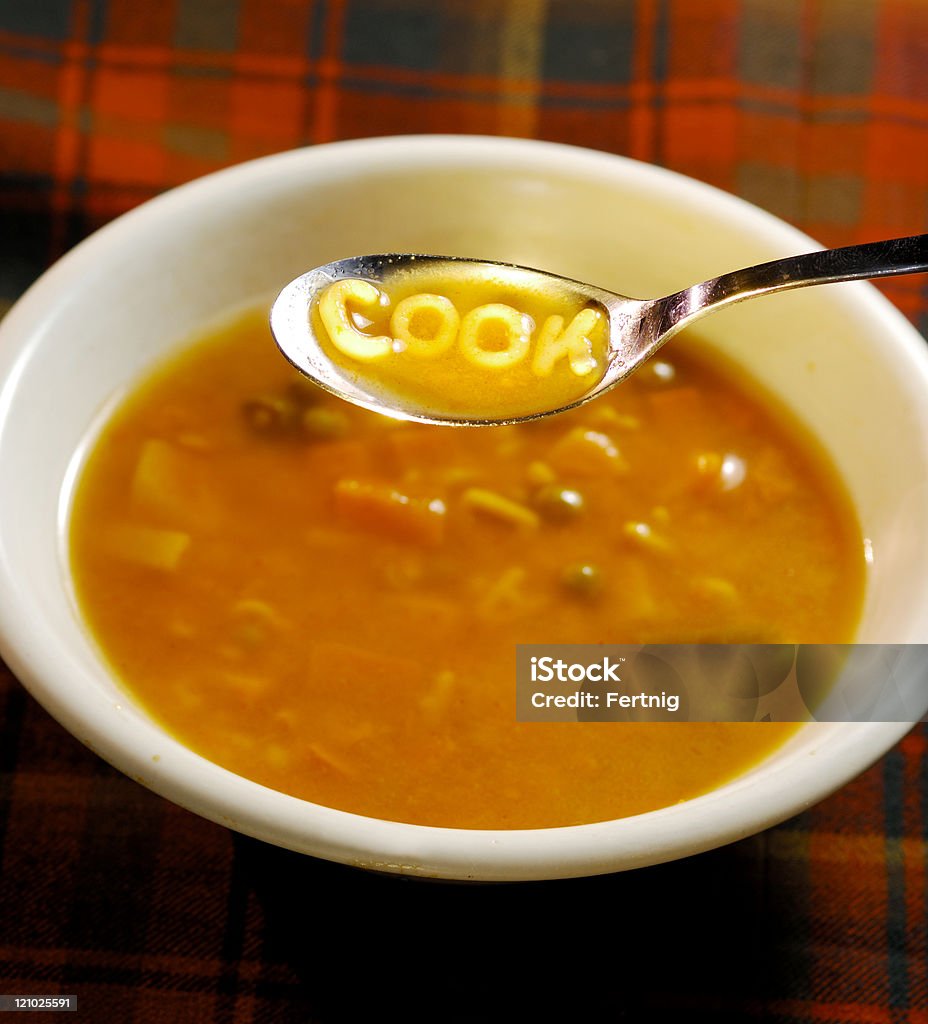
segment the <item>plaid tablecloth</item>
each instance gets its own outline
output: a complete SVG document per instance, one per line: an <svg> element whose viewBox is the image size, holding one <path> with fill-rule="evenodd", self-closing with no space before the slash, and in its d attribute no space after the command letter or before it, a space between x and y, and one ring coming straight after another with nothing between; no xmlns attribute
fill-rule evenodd
<svg viewBox="0 0 928 1024"><path fill-rule="evenodd" d="M293 855L239 837L165 802L100 762L50 719L0 664L0 994L76 993L82 1020L106 1022L613 1020L747 1020L863 1024L928 1023L928 733L920 727L865 775L809 812L756 838L686 861L624 875L521 886L462 887L375 876ZM97 226L164 189L233 162L287 148L367 135L441 131L531 136L589 146L668 166L746 197L830 244L928 231L928 0L162 0L0 0L0 299L7 306L52 260ZM883 290L928 333L928 284L923 276L888 281Z"/></svg>

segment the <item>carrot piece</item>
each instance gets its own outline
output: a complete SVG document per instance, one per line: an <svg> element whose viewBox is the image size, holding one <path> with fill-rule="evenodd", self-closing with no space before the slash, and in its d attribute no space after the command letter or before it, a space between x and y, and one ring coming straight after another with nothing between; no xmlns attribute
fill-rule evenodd
<svg viewBox="0 0 928 1024"><path fill-rule="evenodd" d="M407 541L433 546L440 544L444 536L446 507L441 500L411 497L398 491L389 485L354 479L340 479L335 486L335 509L341 519L359 528L396 540Z"/></svg>

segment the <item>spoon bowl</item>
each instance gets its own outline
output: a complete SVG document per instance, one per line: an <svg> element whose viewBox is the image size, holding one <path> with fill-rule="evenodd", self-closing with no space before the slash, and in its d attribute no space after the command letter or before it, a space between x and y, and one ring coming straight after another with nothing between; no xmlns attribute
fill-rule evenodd
<svg viewBox="0 0 928 1024"><path fill-rule="evenodd" d="M291 364L325 390L356 405L400 419L453 426L505 425L553 415L586 403L614 387L630 375L676 333L715 310L757 296L806 286L928 271L928 235L923 234L793 256L737 270L657 299L636 299L544 271L507 263L457 257L396 253L352 257L325 264L297 277L282 289L271 309L270 326L278 347ZM386 293L424 274L453 284L470 281L497 287L504 292L543 294L553 304L592 306L606 317L607 341L602 372L592 386L568 402L561 401L525 414L473 415L408 398L376 386L359 362L350 369L334 362L322 344L310 310L321 294L336 281L349 279L369 282Z"/></svg>

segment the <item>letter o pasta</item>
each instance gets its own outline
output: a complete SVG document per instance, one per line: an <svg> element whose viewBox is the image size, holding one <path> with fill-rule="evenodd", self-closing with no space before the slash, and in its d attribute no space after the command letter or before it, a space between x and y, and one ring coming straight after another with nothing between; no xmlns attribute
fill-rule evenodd
<svg viewBox="0 0 928 1024"><path fill-rule="evenodd" d="M459 342L461 352L470 362L482 367L499 369L514 366L525 358L529 350L534 323L532 318L505 304L491 303L474 308L461 320ZM490 324L495 322L502 325L505 332L506 347L497 350L485 348L481 341L481 332Z"/></svg>
<svg viewBox="0 0 928 1024"><path fill-rule="evenodd" d="M429 293L421 293L410 296L398 303L391 318L390 327L393 337L402 343L410 354L421 357L436 357L445 353L455 343L461 319L455 305L446 297ZM414 327L422 325L423 321L427 326L437 322L437 327L429 331L430 336L425 337L415 331Z"/></svg>

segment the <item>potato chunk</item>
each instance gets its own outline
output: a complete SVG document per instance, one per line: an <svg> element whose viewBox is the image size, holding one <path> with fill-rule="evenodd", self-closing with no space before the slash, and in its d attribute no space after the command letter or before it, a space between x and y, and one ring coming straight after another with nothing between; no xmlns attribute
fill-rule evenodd
<svg viewBox="0 0 928 1024"><path fill-rule="evenodd" d="M551 465L563 473L585 476L593 476L623 472L627 469L627 465L617 445L609 435L602 432L579 427L571 430L560 439L550 451L548 460Z"/></svg>
<svg viewBox="0 0 928 1024"><path fill-rule="evenodd" d="M189 528L210 528L215 522L218 508L203 479L203 459L198 455L160 439L150 439L143 443L131 481L131 498L136 510L168 525Z"/></svg>
<svg viewBox="0 0 928 1024"><path fill-rule="evenodd" d="M191 539L187 533L128 524L118 524L106 537L106 547L116 556L145 567L168 571L176 570L190 543Z"/></svg>

